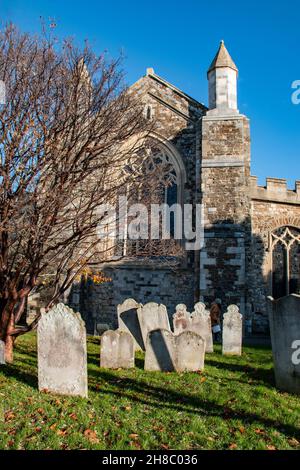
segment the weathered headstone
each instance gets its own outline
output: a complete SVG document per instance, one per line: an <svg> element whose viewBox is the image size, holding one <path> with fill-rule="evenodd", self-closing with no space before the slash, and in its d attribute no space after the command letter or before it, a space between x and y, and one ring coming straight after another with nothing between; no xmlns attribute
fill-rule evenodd
<svg viewBox="0 0 300 470"><path fill-rule="evenodd" d="M223 320L223 336L222 353L225 355L242 355L242 316L239 311L239 308L235 305L230 305L224 315Z"/></svg>
<svg viewBox="0 0 300 470"><path fill-rule="evenodd" d="M137 312L137 309L143 306L132 299L126 299L122 304L117 305L118 323L118 330L123 331L129 332L132 336L134 341L135 350L145 350L145 346L144 344Z"/></svg>
<svg viewBox="0 0 300 470"><path fill-rule="evenodd" d="M300 395L300 295L292 294L274 301L270 296L268 308L270 329L274 367L276 386L281 390Z"/></svg>
<svg viewBox="0 0 300 470"><path fill-rule="evenodd" d="M149 332L147 337L146 344L145 364L144 366L145 370L154 371L172 371L176 370L176 361L175 338L173 334L170 330L162 329L157 329Z"/></svg>
<svg viewBox="0 0 300 470"><path fill-rule="evenodd" d="M139 307L137 312L143 340L145 346L146 345L147 337L148 333L153 330L158 330L158 329L171 331L170 329L170 325L166 307L162 304L158 304L153 302L151 302Z"/></svg>
<svg viewBox="0 0 300 470"><path fill-rule="evenodd" d="M196 371L204 369L205 349L205 339L200 336L196 333L192 331L185 331L175 337L176 357L176 369L178 372L185 371Z"/></svg>
<svg viewBox="0 0 300 470"><path fill-rule="evenodd" d="M4 365L6 363L5 360L5 344L4 342L0 340L0 365Z"/></svg>
<svg viewBox="0 0 300 470"><path fill-rule="evenodd" d="M110 330L104 333L101 338L100 367L114 369L122 368L126 369L134 367L135 354L134 347L134 342L133 338L131 334L127 332L118 330L114 331Z"/></svg>
<svg viewBox="0 0 300 470"><path fill-rule="evenodd" d="M166 371L164 372L176 371L180 372L185 371L195 371L204 369L205 345L205 340L195 333L190 331L185 331L175 336L171 331L159 329L160 330L153 330L148 333L146 344L145 365L145 370L156 371Z"/></svg>
<svg viewBox="0 0 300 470"><path fill-rule="evenodd" d="M38 370L39 390L45 390L59 394L72 395L76 395L87 397L87 365L86 334L85 325L79 313L76 313L64 304L60 303L54 307L47 313L43 313L38 325Z"/></svg>
<svg viewBox="0 0 300 470"><path fill-rule="evenodd" d="M173 316L173 330L175 335L177 335L186 330L189 329L191 321L190 314L187 310L187 309L186 305L182 304L178 304L176 307L176 311L174 315Z"/></svg>
<svg viewBox="0 0 300 470"><path fill-rule="evenodd" d="M206 308L204 303L198 302L194 307L194 311L191 316L191 323L190 330L196 333L205 339L206 349L206 353L211 353L214 351L213 346L213 338L212 333L210 312Z"/></svg>

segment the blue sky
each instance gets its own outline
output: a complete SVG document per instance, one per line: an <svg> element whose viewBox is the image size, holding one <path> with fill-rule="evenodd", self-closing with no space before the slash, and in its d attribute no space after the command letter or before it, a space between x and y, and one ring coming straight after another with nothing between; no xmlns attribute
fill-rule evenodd
<svg viewBox="0 0 300 470"><path fill-rule="evenodd" d="M196 0L130 0L124 1L116 0L112 2L99 0L0 0L0 21L11 20L25 31L39 31L41 15L48 25L52 17L57 24L55 34L60 37L71 36L79 43L88 38L95 50L99 52L106 50L114 57L122 51L125 55L124 68L127 74L127 83L132 83L145 73L146 67L153 67L156 73L180 88L198 100L207 104L207 88L206 71L215 54L222 38L239 69L239 110L251 119L252 153L252 174L258 175L260 184L264 184L266 176L287 178L290 189L294 189L294 181L300 178L300 105L293 105L291 99L292 92L291 85L294 80L300 80L300 0L287 0L280 2L268 0L253 0L246 2L238 0L216 0L212 2Z"/></svg>

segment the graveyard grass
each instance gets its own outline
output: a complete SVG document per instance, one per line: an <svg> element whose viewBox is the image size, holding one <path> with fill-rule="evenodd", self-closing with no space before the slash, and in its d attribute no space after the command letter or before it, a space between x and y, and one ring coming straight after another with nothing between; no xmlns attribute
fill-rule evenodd
<svg viewBox="0 0 300 470"><path fill-rule="evenodd" d="M36 335L30 334L19 339L16 346L14 364L0 367L0 449L7 449L213 449L263 449L267 450L284 449L300 449L300 399L295 396L277 391L274 386L271 352L269 348L255 347L244 348L242 357L222 357L220 345L216 347L216 353L206 355L205 371L201 373L174 373L144 372L143 367L143 354L138 352L135 369L114 371L99 369L99 338L88 338L89 399L66 397L37 392Z"/></svg>

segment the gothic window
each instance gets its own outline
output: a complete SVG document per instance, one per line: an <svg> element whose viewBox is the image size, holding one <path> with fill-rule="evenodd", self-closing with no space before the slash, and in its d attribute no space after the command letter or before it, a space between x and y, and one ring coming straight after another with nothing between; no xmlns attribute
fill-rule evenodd
<svg viewBox="0 0 300 470"><path fill-rule="evenodd" d="M165 204L171 208L175 204L181 204L182 192L182 172L171 150L165 145L153 139L148 147L146 147L147 157L143 165L142 170L143 174L148 176L146 183L143 177L143 184L131 199L130 203L142 203L149 208L148 233L151 234L151 225L152 221L150 216L152 204L160 205ZM126 240L124 245L125 249L125 254L129 256L158 256L162 253L170 254L172 257L177 251L178 242L174 240L175 226L174 212L170 211L170 226L169 226L170 240L150 240L150 236L148 240ZM158 232L162 233L161 225ZM158 223L162 223L162 219Z"/></svg>
<svg viewBox="0 0 300 470"><path fill-rule="evenodd" d="M300 230L292 227L282 227L271 233L272 270L272 294L274 298L279 298L292 293L300 294Z"/></svg>

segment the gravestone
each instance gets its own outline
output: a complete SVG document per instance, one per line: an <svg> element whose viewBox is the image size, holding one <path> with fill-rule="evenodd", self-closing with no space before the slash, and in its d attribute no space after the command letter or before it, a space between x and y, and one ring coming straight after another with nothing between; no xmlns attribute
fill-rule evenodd
<svg viewBox="0 0 300 470"><path fill-rule="evenodd" d="M114 369L122 368L126 369L133 368L135 364L134 363L135 357L134 352L134 342L133 338L131 334L127 332L118 330L114 331L110 330L104 333L101 338L100 365L100 367Z"/></svg>
<svg viewBox="0 0 300 470"><path fill-rule="evenodd" d="M191 321L190 314L187 310L187 309L186 305L182 304L180 304L176 306L176 311L174 315L173 316L173 330L175 335L177 335L186 330L189 329Z"/></svg>
<svg viewBox="0 0 300 470"><path fill-rule="evenodd" d="M170 329L170 325L166 307L162 304L158 304L153 302L151 302L139 307L137 313L143 339L144 345L146 345L147 337L148 333L153 330L158 330L158 329L171 331Z"/></svg>
<svg viewBox="0 0 300 470"><path fill-rule="evenodd" d="M198 371L204 369L205 349L205 339L200 336L196 333L192 331L185 331L175 337L176 357L176 369L178 372L189 371Z"/></svg>
<svg viewBox="0 0 300 470"><path fill-rule="evenodd" d="M291 295L275 300L269 296L268 308L270 329L276 386L281 390L300 395L300 295L292 294Z"/></svg>
<svg viewBox="0 0 300 470"><path fill-rule="evenodd" d="M137 309L143 306L132 299L126 299L122 304L117 305L118 323L118 330L123 331L130 333L133 337L134 341L135 350L145 350L145 346L144 344L137 312Z"/></svg>
<svg viewBox="0 0 300 470"><path fill-rule="evenodd" d="M206 353L211 353L214 351L213 346L213 338L212 333L210 312L206 308L204 303L198 302L194 307L194 311L191 316L191 323L190 330L196 333L205 339L206 349Z"/></svg>
<svg viewBox="0 0 300 470"><path fill-rule="evenodd" d="M176 358L175 341L175 337L171 331L167 329L159 329L150 331L147 337L146 344L145 364L144 366L145 370L154 371L172 371L176 370Z"/></svg>
<svg viewBox="0 0 300 470"><path fill-rule="evenodd" d="M4 365L6 363L5 360L5 344L4 342L0 340L0 365Z"/></svg>
<svg viewBox="0 0 300 470"><path fill-rule="evenodd" d="M38 325L38 372L39 390L46 390L57 394L76 395L87 397L87 365L86 334L85 325L79 313L76 313L64 304L60 303L52 308L49 312L43 313Z"/></svg>
<svg viewBox="0 0 300 470"><path fill-rule="evenodd" d="M239 308L235 305L230 305L224 315L223 320L223 336L222 353L225 355L242 355L242 316L239 311Z"/></svg>

